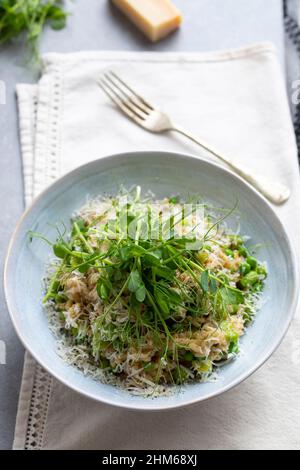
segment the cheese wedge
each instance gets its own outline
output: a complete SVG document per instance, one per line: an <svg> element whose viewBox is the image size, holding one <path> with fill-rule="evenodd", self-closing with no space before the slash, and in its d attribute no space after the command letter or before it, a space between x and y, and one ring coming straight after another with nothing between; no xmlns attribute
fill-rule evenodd
<svg viewBox="0 0 300 470"><path fill-rule="evenodd" d="M113 4L121 10L150 40L154 42L168 35L172 31L179 27L182 19L180 11L168 0L112 0Z"/></svg>

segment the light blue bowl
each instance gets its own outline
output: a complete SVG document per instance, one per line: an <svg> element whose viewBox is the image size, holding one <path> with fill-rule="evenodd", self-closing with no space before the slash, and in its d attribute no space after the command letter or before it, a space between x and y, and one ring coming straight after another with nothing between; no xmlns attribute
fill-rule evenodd
<svg viewBox="0 0 300 470"><path fill-rule="evenodd" d="M241 382L265 362L280 343L287 330L295 310L298 290L298 280L295 257L285 230L269 204L254 190L237 176L215 164L193 157L174 153L154 152L139 152L122 154L103 158L78 168L57 181L39 196L21 218L10 243L5 268L5 290L8 307L15 328L24 345L41 365L62 382L73 389L95 400L127 408L147 410L158 410L179 407L201 401L220 394ZM121 185L129 187L139 184L145 192L150 189L158 197L180 194L199 194L216 205L231 208L238 198L238 207L241 214L241 233L251 236L251 244L265 243L259 252L259 259L267 261L269 274L263 296L266 300L252 325L241 340L242 354L233 362L220 369L218 381L183 386L181 392L168 397L150 398L137 397L115 387L97 382L85 376L74 367L68 365L56 354L56 341L48 327L46 315L41 304L45 266L49 258L50 249L48 245L36 239L30 245L27 232L34 229L50 239L55 240L55 231L51 225L61 221L68 223L71 214L83 205L87 198L104 193L115 194Z"/></svg>

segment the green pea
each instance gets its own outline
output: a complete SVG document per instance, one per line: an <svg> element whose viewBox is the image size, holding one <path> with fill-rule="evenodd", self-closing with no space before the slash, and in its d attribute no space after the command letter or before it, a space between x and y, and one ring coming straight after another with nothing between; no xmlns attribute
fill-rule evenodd
<svg viewBox="0 0 300 470"><path fill-rule="evenodd" d="M238 246L238 251L240 255L245 257L246 259L248 256L248 251L245 246L240 246L239 248Z"/></svg>
<svg viewBox="0 0 300 470"><path fill-rule="evenodd" d="M192 352L190 351L188 351L184 354L183 359L186 361L192 361L194 360L194 356Z"/></svg>
<svg viewBox="0 0 300 470"><path fill-rule="evenodd" d="M238 249L240 245L244 244L243 243L243 241L241 237L237 235L233 235L231 238L231 248L234 249Z"/></svg>
<svg viewBox="0 0 300 470"><path fill-rule="evenodd" d="M231 341L229 345L228 352L230 353L237 354L239 351L239 349L238 345L236 341Z"/></svg>
<svg viewBox="0 0 300 470"><path fill-rule="evenodd" d="M257 266L257 261L254 257L250 256L248 256L246 260L246 262L250 265L251 269L255 269Z"/></svg>
<svg viewBox="0 0 300 470"><path fill-rule="evenodd" d="M240 284L244 287L251 286L255 284L259 279L259 276L257 272L255 271L251 271L245 275L245 277L240 280Z"/></svg>
<svg viewBox="0 0 300 470"><path fill-rule="evenodd" d="M180 366L173 371L172 370L172 375L176 384L182 384L188 377L188 373L185 369Z"/></svg>
<svg viewBox="0 0 300 470"><path fill-rule="evenodd" d="M232 256L232 258L234 254L232 250L228 248L225 248L224 251L227 256Z"/></svg>
<svg viewBox="0 0 300 470"><path fill-rule="evenodd" d="M71 330L71 335L73 336L77 336L78 332L78 328L76 327L72 327Z"/></svg>
<svg viewBox="0 0 300 470"><path fill-rule="evenodd" d="M240 273L243 275L245 275L250 272L251 268L251 266L246 262L242 264L241 264L239 268Z"/></svg>
<svg viewBox="0 0 300 470"><path fill-rule="evenodd" d="M65 316L63 312L61 311L59 311L59 318L61 321L65 321Z"/></svg>
<svg viewBox="0 0 300 470"><path fill-rule="evenodd" d="M107 358L103 357L102 356L99 360L100 367L104 369L104 368L108 368L110 366L110 362Z"/></svg>
<svg viewBox="0 0 300 470"><path fill-rule="evenodd" d="M237 304L232 304L231 307L231 312L232 314L236 314L238 311L239 305Z"/></svg>
<svg viewBox="0 0 300 470"><path fill-rule="evenodd" d="M266 276L267 275L267 271L265 266L263 265L258 265L256 269L256 271L258 274Z"/></svg>

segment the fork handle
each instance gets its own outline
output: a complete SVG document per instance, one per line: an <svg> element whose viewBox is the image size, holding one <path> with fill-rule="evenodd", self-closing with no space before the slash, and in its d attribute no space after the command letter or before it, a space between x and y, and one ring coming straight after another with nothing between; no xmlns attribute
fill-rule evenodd
<svg viewBox="0 0 300 470"><path fill-rule="evenodd" d="M290 196L290 191L288 187L279 183L274 182L260 175L258 176L247 168L237 164L230 159L220 153L205 142L197 137L194 136L180 127L175 126L170 129L183 135L206 150L214 156L226 164L261 193L270 201L276 204L281 204L288 200Z"/></svg>

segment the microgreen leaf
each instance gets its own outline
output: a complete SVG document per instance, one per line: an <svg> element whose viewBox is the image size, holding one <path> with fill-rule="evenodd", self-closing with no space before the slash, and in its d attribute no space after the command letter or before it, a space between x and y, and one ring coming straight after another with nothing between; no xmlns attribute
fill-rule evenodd
<svg viewBox="0 0 300 470"><path fill-rule="evenodd" d="M129 244L126 246L121 247L119 251L122 261L128 261L136 257L138 257L142 255L145 251L141 246L133 244Z"/></svg>
<svg viewBox="0 0 300 470"><path fill-rule="evenodd" d="M175 278L175 273L170 268L159 266L154 266L152 269L154 274L157 276L165 279L171 281Z"/></svg>
<svg viewBox="0 0 300 470"><path fill-rule="evenodd" d="M155 299L158 305L164 319L166 319L169 317L170 313L170 309L168 304L166 300L166 296L163 295L159 290L155 290Z"/></svg>
<svg viewBox="0 0 300 470"><path fill-rule="evenodd" d="M81 232L85 232L87 230L87 226L86 228L84 220L80 218L81 219L76 219L73 221L73 225L75 222L77 225L77 226Z"/></svg>
<svg viewBox="0 0 300 470"><path fill-rule="evenodd" d="M140 302L143 302L145 300L146 294L146 289L144 284L141 284L139 288L135 291L135 295L136 299Z"/></svg>
<svg viewBox="0 0 300 470"><path fill-rule="evenodd" d="M207 293L209 290L209 274L207 270L203 272L202 273L200 277L200 284L203 290L203 291Z"/></svg>
<svg viewBox="0 0 300 470"><path fill-rule="evenodd" d="M96 289L99 296L102 300L107 300L109 297L112 287L112 286L109 280L105 278L100 277L97 282Z"/></svg>
<svg viewBox="0 0 300 470"><path fill-rule="evenodd" d="M236 290L232 290L227 288L228 287L224 287L220 288L220 293L223 301L225 305L231 305L242 304L244 301L244 297L242 293Z"/></svg>
<svg viewBox="0 0 300 470"><path fill-rule="evenodd" d="M99 290L98 291L100 298L103 298L101 299L106 300L108 297L108 291L105 285L102 283L100 286Z"/></svg>
<svg viewBox="0 0 300 470"><path fill-rule="evenodd" d="M61 241L53 245L53 251L55 255L56 256L63 259L69 252L69 250L67 245L65 242Z"/></svg>
<svg viewBox="0 0 300 470"><path fill-rule="evenodd" d="M157 251L159 250L155 251L149 252L143 254L142 256L144 261L147 262L144 264L151 265L155 265L159 266L161 263L161 255L162 257L161 251Z"/></svg>
<svg viewBox="0 0 300 470"><path fill-rule="evenodd" d="M210 291L213 295L217 290L217 283L215 279L214 278L210 278Z"/></svg>
<svg viewBox="0 0 300 470"><path fill-rule="evenodd" d="M132 292L136 292L143 284L141 277L138 270L132 270L129 277L128 289Z"/></svg>

